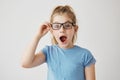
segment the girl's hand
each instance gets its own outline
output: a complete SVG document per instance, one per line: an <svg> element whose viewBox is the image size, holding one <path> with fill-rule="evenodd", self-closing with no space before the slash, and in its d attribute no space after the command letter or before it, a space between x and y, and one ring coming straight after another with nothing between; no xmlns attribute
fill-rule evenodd
<svg viewBox="0 0 120 80"><path fill-rule="evenodd" d="M37 36L42 37L49 31L51 26L50 23L46 22L44 23L40 26L38 31L37 32Z"/></svg>

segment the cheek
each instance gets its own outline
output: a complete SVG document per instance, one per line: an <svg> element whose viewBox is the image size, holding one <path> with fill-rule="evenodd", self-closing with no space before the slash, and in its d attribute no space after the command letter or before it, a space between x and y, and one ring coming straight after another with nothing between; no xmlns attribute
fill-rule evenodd
<svg viewBox="0 0 120 80"><path fill-rule="evenodd" d="M55 38L58 37L58 31L53 31L52 34Z"/></svg>
<svg viewBox="0 0 120 80"><path fill-rule="evenodd" d="M70 31L67 33L69 38L72 39L75 33L74 31Z"/></svg>

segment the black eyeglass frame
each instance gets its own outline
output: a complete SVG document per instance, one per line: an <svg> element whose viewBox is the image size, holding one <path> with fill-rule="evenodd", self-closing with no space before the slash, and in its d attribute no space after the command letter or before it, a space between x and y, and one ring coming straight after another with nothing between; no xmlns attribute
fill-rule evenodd
<svg viewBox="0 0 120 80"><path fill-rule="evenodd" d="M64 30L65 29L70 29L76 25L72 22L68 21L67 22L63 23L51 23L51 26L53 30L59 30L63 25ZM70 23L71 25L71 27L69 28L65 27L65 25L66 23ZM56 29L52 26L55 24L58 24L60 26L58 27L60 28Z"/></svg>

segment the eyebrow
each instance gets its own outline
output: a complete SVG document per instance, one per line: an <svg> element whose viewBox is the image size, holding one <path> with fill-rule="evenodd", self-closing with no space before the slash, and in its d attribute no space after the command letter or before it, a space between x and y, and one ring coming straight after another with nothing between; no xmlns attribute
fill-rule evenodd
<svg viewBox="0 0 120 80"><path fill-rule="evenodd" d="M62 24L64 23L55 22L53 23L50 24ZM69 22L72 23L74 22L69 21L65 21L67 22L63 22L65 23Z"/></svg>

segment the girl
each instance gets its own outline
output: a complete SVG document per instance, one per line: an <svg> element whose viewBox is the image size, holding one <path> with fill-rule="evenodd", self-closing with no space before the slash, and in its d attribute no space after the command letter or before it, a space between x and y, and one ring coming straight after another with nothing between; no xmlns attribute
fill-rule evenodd
<svg viewBox="0 0 120 80"><path fill-rule="evenodd" d="M90 51L84 48L74 45L75 40L77 35L78 27L76 23L76 17L71 7L67 5L63 6L58 6L54 9L50 19L50 23L46 22L42 25L40 27L38 31L30 44L25 51L25 52L22 59L22 66L25 68L29 68L37 66L45 62L47 63L48 67L48 80L95 80L95 59L92 55ZM52 41L53 45L44 47L41 51L36 54L35 55L36 48L40 40L49 30L53 36L53 37Z"/></svg>

